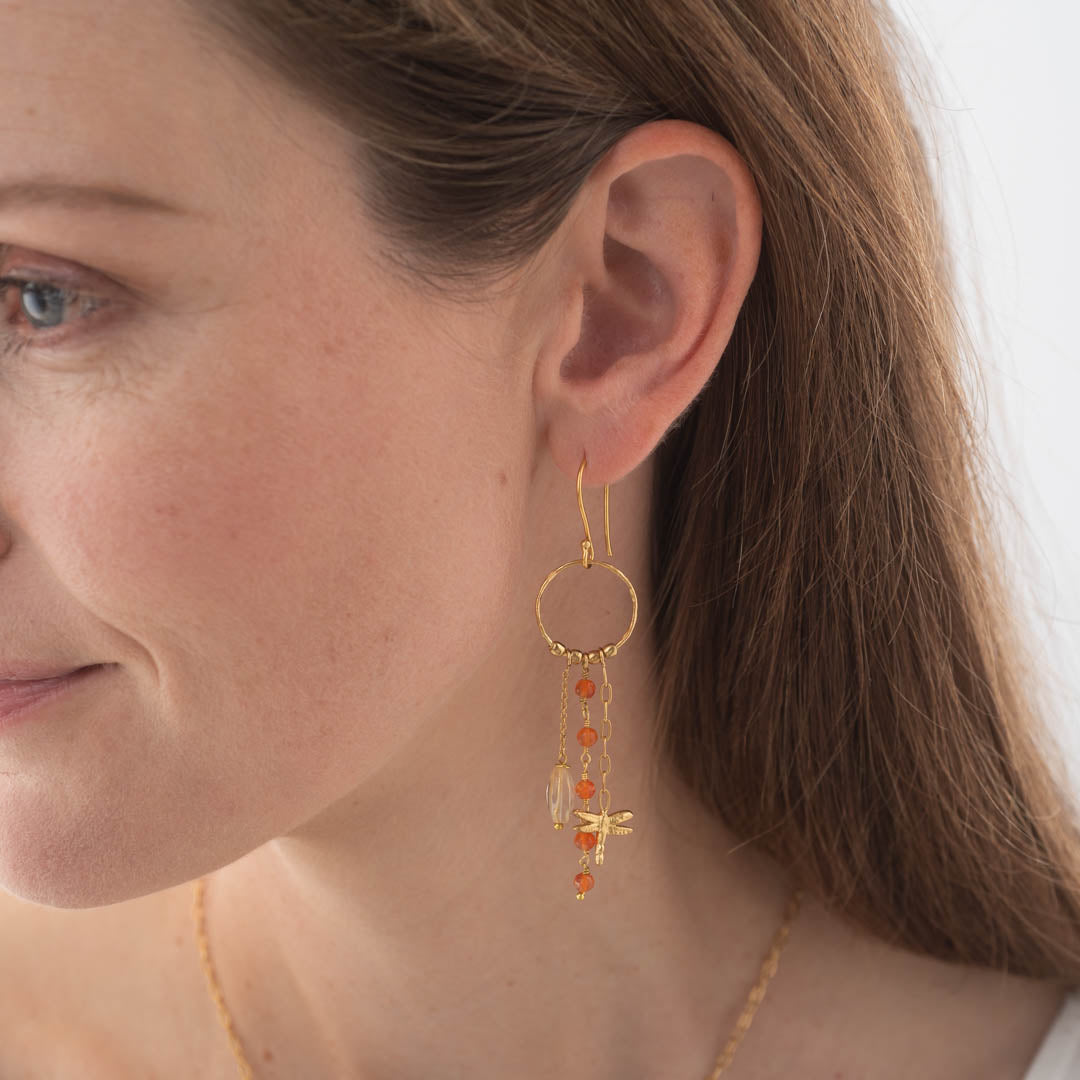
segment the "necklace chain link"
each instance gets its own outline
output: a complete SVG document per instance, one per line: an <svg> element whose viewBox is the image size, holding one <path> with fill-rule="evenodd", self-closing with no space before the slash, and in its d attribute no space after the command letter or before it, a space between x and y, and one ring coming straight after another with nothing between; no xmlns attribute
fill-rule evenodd
<svg viewBox="0 0 1080 1080"><path fill-rule="evenodd" d="M777 971L780 956L803 897L803 890L796 888L788 899L782 922L775 934L769 950L762 964L757 981L750 991L744 1008L714 1066L706 1080L718 1080L731 1063L737 1048L749 1028L755 1013L764 996L767 985ZM194 883L194 903L193 907L196 937L202 966L208 983L209 993L217 1008L220 1020L226 1032L243 1080L255 1080L253 1069L246 1057L212 962L206 931L204 898L206 878L199 878Z"/></svg>

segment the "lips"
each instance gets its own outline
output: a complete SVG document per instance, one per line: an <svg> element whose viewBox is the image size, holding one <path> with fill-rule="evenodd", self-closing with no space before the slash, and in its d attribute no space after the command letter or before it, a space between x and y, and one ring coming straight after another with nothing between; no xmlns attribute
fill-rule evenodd
<svg viewBox="0 0 1080 1080"><path fill-rule="evenodd" d="M0 681L0 731L5 729L25 716L29 716L35 707L59 695L67 693L69 689L87 679L93 679L94 673L107 665L99 664L77 669L67 674L44 679L5 681Z"/></svg>
<svg viewBox="0 0 1080 1080"><path fill-rule="evenodd" d="M7 661L0 659L0 684L16 681L21 682L39 682L64 677L82 669L83 666L46 665L29 661L11 660ZM86 667L99 665L83 665Z"/></svg>

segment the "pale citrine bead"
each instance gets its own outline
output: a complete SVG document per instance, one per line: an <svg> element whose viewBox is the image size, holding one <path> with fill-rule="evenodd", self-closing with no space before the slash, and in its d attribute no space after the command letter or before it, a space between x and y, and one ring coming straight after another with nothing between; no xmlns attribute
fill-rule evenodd
<svg viewBox="0 0 1080 1080"><path fill-rule="evenodd" d="M573 794L573 786L570 766L557 763L552 769L546 789L546 797L553 822L556 828L560 828L569 822L572 810Z"/></svg>

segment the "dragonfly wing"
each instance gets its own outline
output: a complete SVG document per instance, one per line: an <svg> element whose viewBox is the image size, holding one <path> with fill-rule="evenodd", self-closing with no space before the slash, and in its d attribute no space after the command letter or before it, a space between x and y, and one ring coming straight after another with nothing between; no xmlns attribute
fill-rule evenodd
<svg viewBox="0 0 1080 1080"><path fill-rule="evenodd" d="M582 821L574 826L578 831L585 832L597 832L600 826L602 815L598 813L593 813L576 809L572 812L579 816Z"/></svg>

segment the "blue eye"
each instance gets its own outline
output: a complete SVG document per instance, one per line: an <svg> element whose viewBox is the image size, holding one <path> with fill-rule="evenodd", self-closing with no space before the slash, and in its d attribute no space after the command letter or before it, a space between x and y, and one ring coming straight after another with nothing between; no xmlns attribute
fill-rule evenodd
<svg viewBox="0 0 1080 1080"><path fill-rule="evenodd" d="M30 282L22 285L21 307L23 311L37 328L52 327L61 323L66 305L78 296L70 290L64 290L52 285Z"/></svg>
<svg viewBox="0 0 1080 1080"><path fill-rule="evenodd" d="M46 333L71 321L71 311L75 307L79 318L86 318L99 309L108 306L109 301L78 290L67 288L54 281L28 279L9 276L0 278L0 353L10 356L29 346L39 344L36 338L42 337L40 344L55 344L54 335ZM32 333L20 334L12 331L20 316L25 319ZM11 306L8 294L12 289L16 296L15 310L8 310Z"/></svg>

